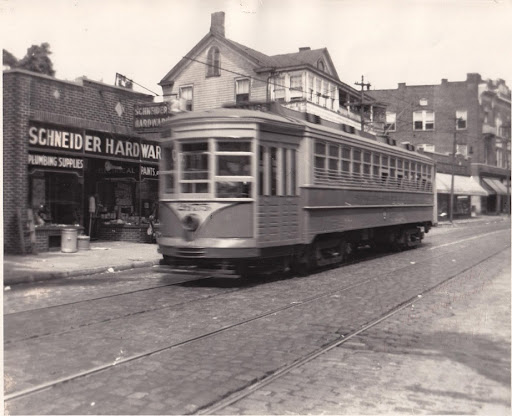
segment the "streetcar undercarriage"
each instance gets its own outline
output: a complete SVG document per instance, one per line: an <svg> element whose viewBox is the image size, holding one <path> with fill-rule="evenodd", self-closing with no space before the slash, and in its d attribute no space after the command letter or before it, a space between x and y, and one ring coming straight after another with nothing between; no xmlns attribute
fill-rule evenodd
<svg viewBox="0 0 512 416"><path fill-rule="evenodd" d="M241 258L221 258L187 257L164 255L162 263L178 270L194 270L204 272L210 272L214 275L236 277L244 277L273 272L289 272L300 275L306 275L316 268L341 264L350 260L355 252L363 247L376 249L380 251L400 251L416 247L420 245L425 233L431 228L429 223L423 224L409 224L371 229L357 230L341 233L324 234L317 236L310 244L260 249L257 256Z"/></svg>

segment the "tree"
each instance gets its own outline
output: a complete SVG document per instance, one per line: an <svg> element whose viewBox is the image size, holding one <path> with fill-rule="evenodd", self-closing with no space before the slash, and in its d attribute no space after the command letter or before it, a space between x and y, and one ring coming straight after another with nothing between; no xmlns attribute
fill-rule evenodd
<svg viewBox="0 0 512 416"><path fill-rule="evenodd" d="M7 50L3 49L3 65L9 67L9 68L13 68L17 66L18 62L17 58Z"/></svg>
<svg viewBox="0 0 512 416"><path fill-rule="evenodd" d="M4 65L10 66L12 68L18 68L53 76L56 74L53 68L53 64L49 56L51 55L50 46L47 42L40 45L33 45L27 49L27 54L19 61L9 52L3 49L3 55Z"/></svg>

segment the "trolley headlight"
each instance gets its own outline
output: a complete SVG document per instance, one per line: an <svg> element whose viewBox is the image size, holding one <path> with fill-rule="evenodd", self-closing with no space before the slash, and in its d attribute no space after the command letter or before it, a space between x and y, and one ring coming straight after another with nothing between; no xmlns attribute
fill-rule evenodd
<svg viewBox="0 0 512 416"><path fill-rule="evenodd" d="M189 231L195 231L199 227L200 221L199 217L197 215L193 214L189 214L183 218L182 223L184 228Z"/></svg>

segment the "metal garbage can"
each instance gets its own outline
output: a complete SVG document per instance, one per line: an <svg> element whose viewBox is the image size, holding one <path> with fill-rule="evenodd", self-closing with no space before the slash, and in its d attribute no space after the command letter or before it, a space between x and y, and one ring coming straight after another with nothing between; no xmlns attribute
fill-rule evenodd
<svg viewBox="0 0 512 416"><path fill-rule="evenodd" d="M65 253L72 253L77 252L78 248L77 247L77 238L78 230L75 228L64 228L61 232L61 251Z"/></svg>
<svg viewBox="0 0 512 416"><path fill-rule="evenodd" d="M90 237L85 235L79 235L78 237L78 241L77 246L78 244L78 250L90 250Z"/></svg>

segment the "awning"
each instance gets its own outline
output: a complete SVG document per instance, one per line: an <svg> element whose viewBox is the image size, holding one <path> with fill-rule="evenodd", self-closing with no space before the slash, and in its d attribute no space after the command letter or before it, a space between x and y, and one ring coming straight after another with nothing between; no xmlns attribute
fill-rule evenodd
<svg viewBox="0 0 512 416"><path fill-rule="evenodd" d="M485 185L487 185L490 194L505 195L507 195L507 190L506 186L497 179L495 178L482 178Z"/></svg>
<svg viewBox="0 0 512 416"><path fill-rule="evenodd" d="M458 175L454 175L454 195L462 195L483 196L487 196L488 192L478 184L478 182L471 177L462 176ZM451 192L451 181L452 175L448 174L438 173L436 175L436 183L437 193L450 194Z"/></svg>

